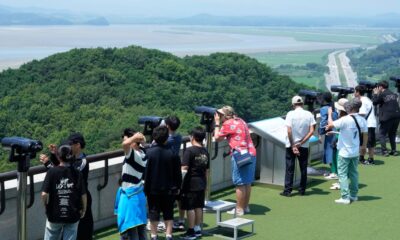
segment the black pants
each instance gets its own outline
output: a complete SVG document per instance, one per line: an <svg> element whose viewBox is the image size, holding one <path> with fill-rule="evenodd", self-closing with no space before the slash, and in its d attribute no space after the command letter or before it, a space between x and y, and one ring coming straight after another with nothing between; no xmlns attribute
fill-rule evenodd
<svg viewBox="0 0 400 240"><path fill-rule="evenodd" d="M293 152L291 148L286 148L286 165L285 180L285 184L284 191L289 193L292 191L293 187L293 182L295 166L295 161L296 157L298 158L300 169L301 175L301 179L300 183L299 192L304 192L306 188L307 180L307 174L308 152L308 148L299 147L300 156L296 156Z"/></svg>
<svg viewBox="0 0 400 240"><path fill-rule="evenodd" d="M380 144L381 144L382 153L387 151L386 144L386 136L388 135L391 148L392 151L396 151L396 141L395 143L396 134L400 119L392 119L382 122L380 122L379 135Z"/></svg>
<svg viewBox="0 0 400 240"><path fill-rule="evenodd" d="M80 221L78 227L77 236L77 240L92 240L93 238L93 219L91 207L92 205L92 199L91 195L89 191L87 191L87 209L85 215Z"/></svg>

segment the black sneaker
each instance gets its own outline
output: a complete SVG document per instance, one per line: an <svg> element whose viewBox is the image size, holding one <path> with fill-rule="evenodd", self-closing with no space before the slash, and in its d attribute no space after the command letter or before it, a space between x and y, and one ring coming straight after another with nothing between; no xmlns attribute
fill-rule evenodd
<svg viewBox="0 0 400 240"><path fill-rule="evenodd" d="M279 194L282 196L287 197L291 197L291 193L289 192L284 191Z"/></svg>
<svg viewBox="0 0 400 240"><path fill-rule="evenodd" d="M186 234L180 235L180 239L193 240L195 240L197 238L195 232L190 233L188 232L184 233Z"/></svg>
<svg viewBox="0 0 400 240"><path fill-rule="evenodd" d="M391 151L389 154L393 156L398 156L398 152L396 151Z"/></svg>
<svg viewBox="0 0 400 240"><path fill-rule="evenodd" d="M202 232L200 229L199 231L195 231L196 238L197 237L199 238L202 237Z"/></svg>
<svg viewBox="0 0 400 240"><path fill-rule="evenodd" d="M374 165L375 163L373 158L368 158L368 160L366 161L368 165Z"/></svg>
<svg viewBox="0 0 400 240"><path fill-rule="evenodd" d="M364 156L359 156L359 163L362 164L366 164L366 162Z"/></svg>
<svg viewBox="0 0 400 240"><path fill-rule="evenodd" d="M184 231L185 229L184 223L182 222L174 222L173 226L173 230L176 231Z"/></svg>

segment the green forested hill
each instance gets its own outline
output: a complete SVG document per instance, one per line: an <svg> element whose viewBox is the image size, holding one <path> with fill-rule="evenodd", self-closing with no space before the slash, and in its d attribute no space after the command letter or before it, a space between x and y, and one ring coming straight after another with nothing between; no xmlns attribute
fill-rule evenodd
<svg viewBox="0 0 400 240"><path fill-rule="evenodd" d="M179 58L167 53L133 46L120 49L115 48L77 49L64 53L56 54L39 61L33 61L22 66L16 70L7 70L0 73L0 137L17 135L42 140L44 144L57 143L73 131L81 131L88 141L86 152L91 153L101 152L119 147L121 130L126 127L140 129L137 125L138 115L154 115L165 116L171 114L177 114L182 120L181 134L186 135L188 129L199 124L199 117L194 114L193 110L196 105L208 105L217 107L227 104L234 106L239 115L249 121L280 115L289 110L291 98L302 86L293 82L287 77L279 75L254 59L235 53L224 54L220 53L210 55ZM6 168L6 153L0 152L0 170Z"/></svg>
<svg viewBox="0 0 400 240"><path fill-rule="evenodd" d="M396 76L400 75L400 41L396 41L396 42L379 45L376 49L365 50L360 48L349 51L349 56L351 60L351 64L355 67L359 80L378 80L385 79L387 80L389 76Z"/></svg>

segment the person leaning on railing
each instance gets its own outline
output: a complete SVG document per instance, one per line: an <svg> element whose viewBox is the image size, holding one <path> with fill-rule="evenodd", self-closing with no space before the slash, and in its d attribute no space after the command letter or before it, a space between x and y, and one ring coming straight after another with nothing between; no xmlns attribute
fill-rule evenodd
<svg viewBox="0 0 400 240"><path fill-rule="evenodd" d="M227 213L233 214L235 213L239 216L250 212L249 205L251 190L251 185L254 180L256 160L256 150L252 141L247 124L240 118L236 115L233 108L229 106L225 106L220 109L218 109L214 116L215 124L214 137L216 141L221 141L226 138L231 149L231 155L234 151L238 151L244 154L250 153L251 157L251 163L243 166L239 167L233 155L231 159L232 169L232 181L236 188L236 195L237 203L236 208Z"/></svg>
<svg viewBox="0 0 400 240"><path fill-rule="evenodd" d="M77 240L93 240L93 217L91 208L92 204L92 198L90 193L88 190L88 184L89 164L86 159L86 154L82 152L86 145L85 139L81 133L72 133L64 143L71 145L72 150L75 160L71 164L82 173L83 179L85 186L87 194L87 209L84 217L80 221L78 227L78 233ZM43 154L40 155L40 160L47 168L51 168L60 164L58 158L56 157L57 147L55 144L50 144L49 147L50 152L50 156Z"/></svg>

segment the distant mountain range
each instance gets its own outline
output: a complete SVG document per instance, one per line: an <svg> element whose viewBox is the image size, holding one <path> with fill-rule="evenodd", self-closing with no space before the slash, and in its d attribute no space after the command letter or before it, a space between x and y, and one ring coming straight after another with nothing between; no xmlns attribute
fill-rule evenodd
<svg viewBox="0 0 400 240"><path fill-rule="evenodd" d="M81 15L70 13L66 11L52 10L32 8L13 8L5 6L0 6L0 25L66 25L109 25L108 21L105 17L99 16L93 16Z"/></svg>
<svg viewBox="0 0 400 240"><path fill-rule="evenodd" d="M63 10L46 9L36 8L16 8L0 5L0 25L98 25L121 24L154 24L177 25L198 25L221 26L267 26L290 27L321 27L344 26L384 27L400 27L400 14L391 13L368 17L294 17L246 16L218 16L207 14L200 14L188 17L178 18L180 17L148 17L126 16L115 15L103 16L98 16L91 14L78 14Z"/></svg>
<svg viewBox="0 0 400 240"><path fill-rule="evenodd" d="M391 14L387 14L369 17L290 17L280 17L258 16L218 16L206 14L201 14L189 17L181 18L145 18L129 17L111 16L107 17L112 24L165 24L188 25L235 26L274 26L297 27L320 27L343 26L354 26L377 27L400 27L400 14Z"/></svg>

